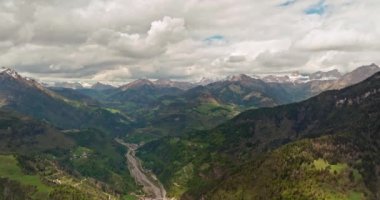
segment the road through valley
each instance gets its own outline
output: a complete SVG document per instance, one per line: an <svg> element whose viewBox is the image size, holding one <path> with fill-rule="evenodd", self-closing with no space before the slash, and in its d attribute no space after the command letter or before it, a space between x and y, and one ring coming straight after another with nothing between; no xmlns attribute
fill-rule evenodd
<svg viewBox="0 0 380 200"><path fill-rule="evenodd" d="M143 186L143 190L146 194L146 197L143 197L144 200L167 200L166 195L166 191L162 185L158 180L155 175L150 172L147 172L142 166L140 161L136 156L135 154L138 147L138 145L134 144L125 143L124 141L120 139L116 139L117 142L122 145L128 148L128 153L127 151L126 158L128 163L128 167L132 176L133 176L137 183Z"/></svg>

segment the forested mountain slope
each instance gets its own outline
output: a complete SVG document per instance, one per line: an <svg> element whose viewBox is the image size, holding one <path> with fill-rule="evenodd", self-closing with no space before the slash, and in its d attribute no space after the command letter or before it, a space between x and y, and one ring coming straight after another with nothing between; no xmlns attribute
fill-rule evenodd
<svg viewBox="0 0 380 200"><path fill-rule="evenodd" d="M202 196L208 199L261 199L268 196L274 199L319 199L323 197L334 197L348 198L359 196L359 199L378 199L380 189L379 177L380 117L380 72L356 85L340 90L328 91L303 102L270 108L265 108L247 111L212 130L189 133L181 137L169 137L147 144L140 150L139 154L143 159L146 166L154 170L173 196L180 196L184 199L198 199Z"/></svg>

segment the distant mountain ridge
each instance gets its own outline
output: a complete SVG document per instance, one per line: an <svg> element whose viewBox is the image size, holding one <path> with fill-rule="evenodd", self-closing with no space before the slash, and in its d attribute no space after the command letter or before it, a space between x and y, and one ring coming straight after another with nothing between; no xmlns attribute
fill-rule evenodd
<svg viewBox="0 0 380 200"><path fill-rule="evenodd" d="M128 120L122 115L112 113L104 109L97 107L91 107L81 102L64 97L43 86L33 79L25 78L20 75L14 70L3 68L0 74L0 104L2 108L12 110L41 120L45 120L53 124L58 127L65 129L69 129L87 127L94 127L103 128L107 127L115 131L128 128Z"/></svg>
<svg viewBox="0 0 380 200"><path fill-rule="evenodd" d="M84 85L79 82L55 82L51 85L48 86L56 88L61 88L78 89L84 89L85 87Z"/></svg>
<svg viewBox="0 0 380 200"><path fill-rule="evenodd" d="M287 93L283 88L278 85L274 85L268 84L263 81L259 79L256 79L244 74L229 76L226 80L223 80L206 85L203 87L211 93L211 94L222 102L229 104L242 105L257 107L265 107L277 105L282 104L286 102L291 101L288 97Z"/></svg>
<svg viewBox="0 0 380 200"><path fill-rule="evenodd" d="M105 90L114 89L115 87L111 85L102 83L100 82L98 82L94 84L91 86L91 89L100 90Z"/></svg>
<svg viewBox="0 0 380 200"><path fill-rule="evenodd" d="M380 67L375 64L370 64L372 65L362 66L358 68L357 68L351 72L344 75L333 84L330 88L333 89L340 89L346 87L346 86L355 84L360 82L371 76L376 73L380 71Z"/></svg>
<svg viewBox="0 0 380 200"><path fill-rule="evenodd" d="M30 90L26 90L25 95L20 93L20 89L16 87L12 89L4 87L8 84L0 85L0 106L16 109L21 112L27 114L63 125L69 122L71 127L83 125L83 123L71 121L78 117L83 118L91 112L101 112L100 116L106 115L119 117L122 119L102 120L120 124L133 122L140 128L152 127L156 130L160 127L158 132L173 133L179 133L196 127L197 129L210 128L232 117L238 113L250 108L270 107L304 100L327 90L344 87L366 78L379 69L376 65L365 66L339 77L339 71L317 72L310 75L313 80L299 73L293 73L290 78L295 81L298 77L301 82L287 82L265 81L257 77L253 77L243 74L233 75L221 80L201 86L192 85L187 83L161 79L153 81L146 79L140 79L121 86L117 88L100 83L94 84L94 88L70 89L48 89L34 80L20 77L18 82L33 86ZM7 79L16 80L9 75L17 76L17 72L3 69L8 72ZM52 112L53 109L60 110L66 108L60 113ZM74 115L65 120L60 117ZM177 126L169 126L174 120ZM37 88L39 92L32 92ZM211 123L202 123L207 120ZM43 112L37 112L40 108ZM18 95L16 99L12 96ZM29 105L28 104L32 103L33 108ZM43 93L47 95L37 95ZM49 96L49 100L44 99ZM107 109L100 108L105 106Z"/></svg>
<svg viewBox="0 0 380 200"><path fill-rule="evenodd" d="M260 78L266 82L287 83L292 83L299 84L306 83L312 81L319 81L338 80L342 76L340 72L339 71L335 69L336 70L327 71L325 72L319 71L309 74L302 74L298 72L294 72L289 74L290 75L270 75Z"/></svg>
<svg viewBox="0 0 380 200"><path fill-rule="evenodd" d="M156 86L163 87L173 87L178 88L182 90L187 90L192 88L196 86L197 85L189 82L173 81L169 79L159 79L153 82Z"/></svg>
<svg viewBox="0 0 380 200"><path fill-rule="evenodd" d="M264 76L262 79L267 82L271 82L286 83L288 82L301 84L302 83L306 83L312 81L332 81L336 80L339 84L341 88L350 85L357 83L367 78L380 70L380 68L376 64L367 65L361 66L357 68L352 71L345 74L342 74L336 69L324 72L320 71L309 74L301 74L297 72L286 75L272 75ZM340 88L337 86L331 88L334 89Z"/></svg>
<svg viewBox="0 0 380 200"><path fill-rule="evenodd" d="M301 101L316 95L322 92L330 89L337 79L330 77L334 76L337 78L340 74L335 70L327 72L318 72L313 75L315 80L297 83L291 82L267 82L262 80L258 77L254 77L243 74L233 75L221 80L204 85L194 85L187 90L181 89L175 84L179 82L167 80L158 80L154 81L147 79L140 79L121 86L120 87L107 90L95 90L91 89L77 90L76 92L90 96L105 106L128 115L137 125L131 135L144 135L146 132L157 137L168 134L180 134L192 129L201 129L210 128L221 123L229 119L238 113L247 109L252 108L271 107ZM73 98L80 97L80 95L73 95L76 91L66 92L68 98ZM298 73L294 73L291 78L297 77L306 80L305 76ZM346 86L352 82L346 82ZM366 76L359 78L363 80ZM368 72L368 76L372 75Z"/></svg>
<svg viewBox="0 0 380 200"><path fill-rule="evenodd" d="M274 74L265 76L251 76L244 74L231 75L224 78L208 78L204 77L199 81L193 82L179 81L175 81L168 79L159 79L155 80L147 79L138 79L121 86L115 86L99 82L91 85L91 84L83 82L56 82L50 85L50 87L57 87L75 89L83 89L90 88L98 90L111 89L118 87L123 87L125 91L129 87L133 87L133 85L148 85L166 88L177 88L183 90L188 90L197 86L204 86L212 83L229 80L237 79L241 78L242 75L256 79L260 79L269 83L279 83L308 84L315 81L324 82L340 81L333 86L331 86L331 89L341 88L351 84L354 84L363 80L379 70L379 68L375 63L367 66L362 66L360 72L353 73L357 70L343 74L336 69L328 71L319 71L312 73L305 73L293 72L286 75L278 75ZM341 80L343 78L346 80Z"/></svg>
<svg viewBox="0 0 380 200"><path fill-rule="evenodd" d="M332 70L325 72L320 71L313 73L309 75L310 80L334 80L338 79L342 77L342 75L337 69L333 69L335 70Z"/></svg>

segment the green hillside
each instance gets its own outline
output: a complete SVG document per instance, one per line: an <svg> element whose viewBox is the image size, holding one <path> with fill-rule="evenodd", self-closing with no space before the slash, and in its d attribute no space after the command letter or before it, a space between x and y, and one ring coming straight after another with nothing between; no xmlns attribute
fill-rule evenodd
<svg viewBox="0 0 380 200"><path fill-rule="evenodd" d="M59 128L64 129L97 128L115 134L122 134L130 128L130 122L127 117L119 113L113 113L99 106L87 102L91 100L81 98L81 101L69 99L58 94L44 87L36 81L25 78L14 72L16 76L13 76L4 72L0 74L0 97L3 104L1 109L5 109L18 112L24 115L30 116L36 119L48 122Z"/></svg>
<svg viewBox="0 0 380 200"><path fill-rule="evenodd" d="M322 195L342 197L352 198L364 195L365 199L375 199L379 188L378 176L375 172L379 162L379 139L380 101L380 74L376 74L369 79L357 85L338 91L329 91L303 102L271 108L266 108L247 111L218 127L209 131L193 132L180 137L169 137L149 143L141 148L138 155L144 160L144 165L153 170L168 189L171 196L181 196L185 199L196 199L206 195L217 200L220 195L234 200L236 194L243 199L260 199L260 194L264 195L265 189L258 193L254 192L267 185L276 197L280 194L287 194L291 197L292 192L299 192L308 197L318 199L319 193L325 190L321 188L296 191L297 176L287 180L293 173L306 173L298 178L312 181L303 185L307 187L317 187L312 182L316 180L327 186L337 184L330 179L342 179L341 185L332 191ZM327 155L324 150L316 151L308 146L321 139L310 140L306 142L292 142L308 138L319 138L321 136L328 143L332 144ZM363 179L357 183L347 182L346 179L350 171ZM301 153L300 157L286 159L287 155L291 152ZM277 167L274 171L262 165L264 163ZM239 181L243 177L251 180L260 179L253 182ZM274 184L277 179L284 179L284 183ZM322 172L328 172L325 180ZM315 177L309 179L309 172ZM280 147L287 144L292 144L287 147ZM245 194L237 194L243 190Z"/></svg>
<svg viewBox="0 0 380 200"><path fill-rule="evenodd" d="M0 111L0 198L11 199L106 199L117 199L132 192L139 192L139 189L130 175L127 168L124 154L126 153L124 148L117 144L112 136L101 131L93 129L78 131L74 131L62 133L49 125L21 115L4 111Z"/></svg>

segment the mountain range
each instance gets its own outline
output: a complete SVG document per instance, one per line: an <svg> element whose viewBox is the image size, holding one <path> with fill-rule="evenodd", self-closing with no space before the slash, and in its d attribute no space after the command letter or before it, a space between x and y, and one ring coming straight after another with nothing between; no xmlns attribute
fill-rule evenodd
<svg viewBox="0 0 380 200"><path fill-rule="evenodd" d="M136 183L125 159L127 149L114 140L134 143L136 153L148 174L154 173L167 191L167 197L187 200L206 199L380 199L380 180L380 148L379 126L380 114L380 68L373 64L360 67L349 73L341 74L336 70L306 74L294 73L288 76L254 77L243 74L230 76L224 79L204 84L173 81L140 79L118 87L100 83L75 89L64 87L48 87L30 78L25 78L10 68L1 68L0 73L0 199L128 199L145 198L144 189Z"/></svg>
<svg viewBox="0 0 380 200"><path fill-rule="evenodd" d="M363 66L342 76L337 70L326 72L316 72L308 76L311 81L275 82L264 79L254 78L243 74L230 76L223 80L213 82L203 86L189 83L164 80L151 81L147 79L140 79L116 88L110 85L99 83L94 84L93 87L73 89L58 87L48 88L34 80L20 76L16 71L4 68L0 74L0 105L5 109L14 110L51 123L61 128L70 129L89 127L96 127L109 131L111 126L112 132L120 133L130 130L129 137L134 138L148 137L155 138L165 135L176 135L194 129L202 130L213 127L231 118L240 112L251 108L270 107L304 100L326 90L340 88L362 81L380 69L373 64L368 66ZM301 76L294 73L293 77Z"/></svg>
<svg viewBox="0 0 380 200"><path fill-rule="evenodd" d="M222 122L231 118L242 111L253 108L270 107L304 100L330 89L336 88L338 84L348 86L356 83L367 78L380 70L380 68L374 65L360 67L338 79L316 80L299 83L278 83L268 82L242 74L228 77L227 79L211 83L204 86L197 86L184 91L179 90L179 88L171 87L162 88L147 80L138 80L114 90L116 93L109 96L107 100L102 102L105 104L118 109L128 113L141 125L130 134L130 136L134 135L134 132L151 135L171 135L185 132L192 129L196 129L200 130L214 127ZM345 77L355 77L355 79L348 79Z"/></svg>
<svg viewBox="0 0 380 200"><path fill-rule="evenodd" d="M154 171L169 191L169 195L187 199L378 199L380 186L378 169L380 165L379 159L380 127L378 122L380 118L380 72L363 82L345 89L328 91L302 102L275 107L250 110L242 113L225 123L210 130L190 132L179 137L168 137L144 145L139 151L138 156L143 159L145 165Z"/></svg>
<svg viewBox="0 0 380 200"><path fill-rule="evenodd" d="M354 84L359 82L363 80L379 70L379 67L375 64L370 64L372 65L362 66L351 72L344 74L335 69L328 71L319 71L311 73L301 73L296 71L283 75L279 74L263 75L257 76L255 75L250 77L257 79L261 79L265 82L274 83L289 83L300 84L315 81L341 81L343 75L346 83L340 83L341 88L346 86L350 84ZM232 81L240 75L231 75L223 79L219 78L208 78L202 77L199 81L195 82L175 81L168 79L159 79L152 81L148 81L159 87L171 87L178 88L182 90L187 90L193 88L197 86L204 86L213 83L221 81ZM46 85L49 87L53 87L75 89L83 89L87 88L98 89L110 89L115 88L120 86L113 86L109 84L98 82L92 85L88 83L82 82L56 82ZM354 77L357 79L348 80L349 75ZM139 80L135 80L139 82L143 80L149 80L147 79L143 79ZM339 88L338 83L335 88ZM334 87L330 88L334 89Z"/></svg>

